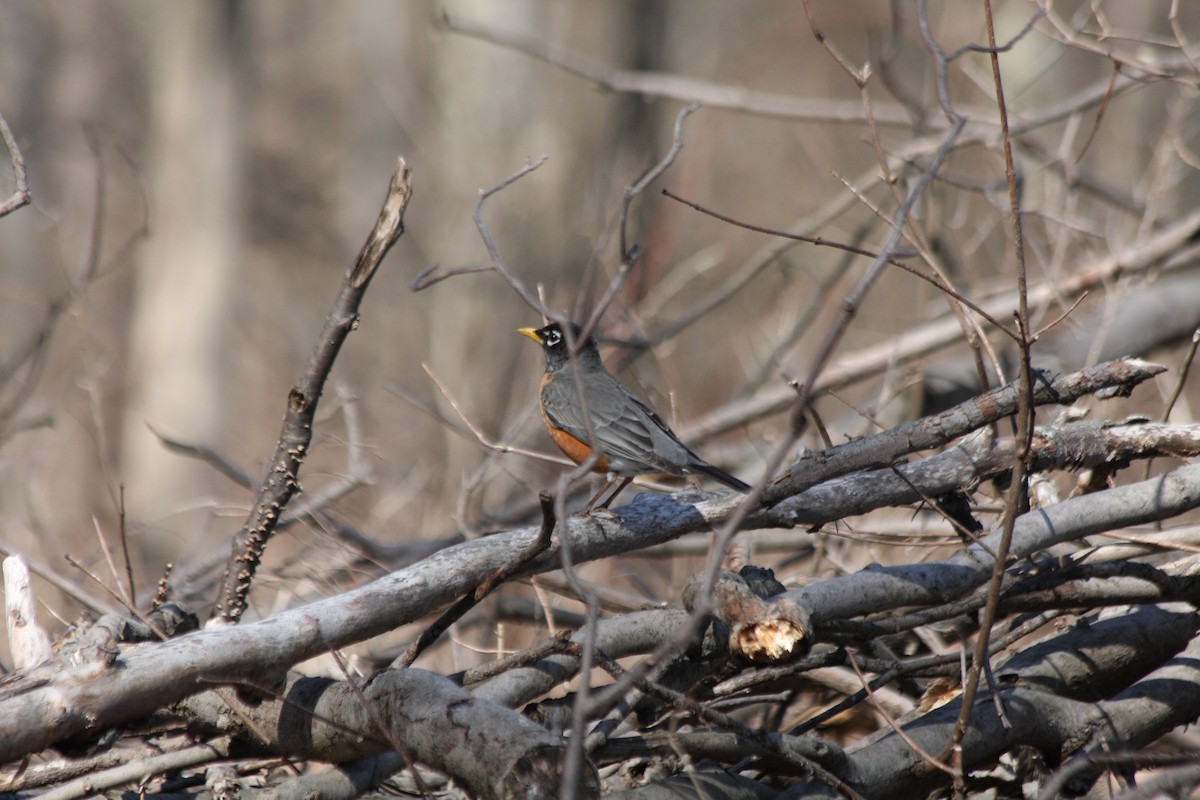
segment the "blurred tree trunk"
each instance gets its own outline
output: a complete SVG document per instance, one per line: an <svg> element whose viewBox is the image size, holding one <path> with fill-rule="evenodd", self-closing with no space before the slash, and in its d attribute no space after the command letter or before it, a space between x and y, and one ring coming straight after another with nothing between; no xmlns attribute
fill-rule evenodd
<svg viewBox="0 0 1200 800"><path fill-rule="evenodd" d="M230 338L227 310L239 267L240 169L235 39L231 35L233 5L225 3L156 6L148 9L156 34L152 38L147 177L152 229L170 234L153 236L141 252L131 312L128 394L122 440L121 475L127 486L127 504L138 517L153 521L177 509L180 498L207 496L218 481L210 468L166 451L147 426L187 440L204 443L218 442L229 404L237 404L227 381Z"/></svg>

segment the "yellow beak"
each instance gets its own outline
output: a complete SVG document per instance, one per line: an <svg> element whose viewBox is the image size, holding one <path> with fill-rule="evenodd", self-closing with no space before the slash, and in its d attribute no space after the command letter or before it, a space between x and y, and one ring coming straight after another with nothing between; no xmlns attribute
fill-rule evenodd
<svg viewBox="0 0 1200 800"><path fill-rule="evenodd" d="M517 329L517 332L531 339L540 344L542 344L542 339L538 334L537 329L530 327Z"/></svg>

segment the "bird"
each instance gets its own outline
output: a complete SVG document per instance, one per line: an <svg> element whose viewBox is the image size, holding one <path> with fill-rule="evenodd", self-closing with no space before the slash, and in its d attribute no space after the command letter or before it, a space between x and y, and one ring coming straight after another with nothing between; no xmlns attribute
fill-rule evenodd
<svg viewBox="0 0 1200 800"><path fill-rule="evenodd" d="M732 475L705 461L685 446L657 413L606 370L593 337L584 339L579 325L570 322L570 340L578 350L573 358L561 323L553 322L541 328L522 327L516 331L540 344L545 357L545 371L540 383L539 402L545 426L556 446L576 464L582 464L598 452L591 466L592 471L622 478L622 482L600 508L605 509L636 475L649 473L692 474L704 475L741 493L748 493L751 487ZM588 503L582 513L587 514L612 482L612 477Z"/></svg>

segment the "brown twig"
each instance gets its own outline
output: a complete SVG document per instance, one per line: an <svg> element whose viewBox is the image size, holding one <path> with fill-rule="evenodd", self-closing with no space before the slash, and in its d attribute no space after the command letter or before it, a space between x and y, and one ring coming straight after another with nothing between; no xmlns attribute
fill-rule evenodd
<svg viewBox="0 0 1200 800"><path fill-rule="evenodd" d="M1179 376L1165 405L1160 419L1163 423L1167 422L1171 413L1183 390L1192 365L1194 361L1200 341L1200 329L1196 329L1192 334L1189 347L1179 371ZM1143 478L1149 478L1154 463L1154 459L1148 459L1144 465Z"/></svg>
<svg viewBox="0 0 1200 800"><path fill-rule="evenodd" d="M125 499L125 488L123 482L118 489L119 502L118 507L118 534L127 581L130 604L135 607L137 606L136 593L136 587L129 547Z"/></svg>
<svg viewBox="0 0 1200 800"><path fill-rule="evenodd" d="M472 420L468 417L454 396L429 365L423 363L422 368L451 407L458 415L469 432L482 447L494 452L504 454L510 453L561 465L570 465L574 463L565 458L506 444L492 439Z"/></svg>
<svg viewBox="0 0 1200 800"><path fill-rule="evenodd" d="M344 280L338 296L304 370L289 393L286 411L276 450L252 511L234 540L216 613L229 622L237 622L245 610L251 585L267 544L276 529L282 512L299 489L298 478L300 467L308 453L317 406L335 360L348 334L356 327L359 307L371 280L385 255L403 232L403 217L412 193L411 173L401 157L391 177L388 192L376 223Z"/></svg>
<svg viewBox="0 0 1200 800"><path fill-rule="evenodd" d="M634 199L643 193L650 183L659 178L675 161L683 148L683 126L688 117L701 107L699 103L691 103L680 110L676 117L673 128L672 145L666 154L637 180L626 189L623 195L618 226L621 257L623 262L633 262L636 254L632 252L628 243L627 232L628 213Z"/></svg>
<svg viewBox="0 0 1200 800"><path fill-rule="evenodd" d="M495 677L514 668L524 666L565 651L570 647L571 630L564 629L555 634L551 638L518 652L511 653L481 666L464 671L459 680L460 685L469 686Z"/></svg>
<svg viewBox="0 0 1200 800"><path fill-rule="evenodd" d="M108 568L117 592L120 596L123 603L130 609L136 608L131 587L123 586L121 582L111 549L105 537L98 518L93 516L92 521L95 534L106 564Z"/></svg>
<svg viewBox="0 0 1200 800"><path fill-rule="evenodd" d="M1078 163L1083 159L1095 137L1099 131L1106 112L1112 99L1117 79L1121 71L1120 63L1113 63L1108 89L1096 112L1096 115L1089 133L1074 161Z"/></svg>
<svg viewBox="0 0 1200 800"><path fill-rule="evenodd" d="M921 497L924 505L949 523L963 541L968 541L979 546L995 559L996 554L984 543L979 535L949 513L937 502L936 498L931 497L925 493L917 486L899 469L895 465L891 465L892 473L899 479L903 481L912 489L914 493Z"/></svg>
<svg viewBox="0 0 1200 800"><path fill-rule="evenodd" d="M1161 418L1161 422L1167 422L1176 403L1181 395L1200 344L1200 329L1197 329L1191 336L1189 347L1179 371L1179 377L1165 406Z"/></svg>
<svg viewBox="0 0 1200 800"><path fill-rule="evenodd" d="M159 431L150 424L146 422L147 427L150 431L167 450L204 462L238 486L248 489L253 486L254 480L248 473L235 465L226 457L212 448L204 445L188 442L171 437Z"/></svg>
<svg viewBox="0 0 1200 800"><path fill-rule="evenodd" d="M163 630L145 615L129 604L123 594L114 590L106 584L92 571L69 555L64 555L64 559L98 585L116 601L124 607L129 614L143 622L156 635L165 642L169 637Z"/></svg>
<svg viewBox="0 0 1200 800"><path fill-rule="evenodd" d="M410 291L419 292L445 280L463 275L484 273L494 271L493 266L470 266L456 268L439 273L438 265L433 265L420 272L409 284Z"/></svg>
<svg viewBox="0 0 1200 800"><path fill-rule="evenodd" d="M880 170L882 182L893 190L897 202L902 201L895 177L890 168L875 118L874 107L868 88L868 81L871 75L871 66L869 62L860 70L853 67L849 61L818 27L811 8L811 0L803 0L803 7L810 31L819 43L853 82L858 90L863 108L865 121Z"/></svg>
<svg viewBox="0 0 1200 800"><path fill-rule="evenodd" d="M904 268L929 282L942 293L957 302L950 303L950 308L975 356L977 373L981 387L985 390L991 387L988 372L983 363L983 353L985 352L995 372L1003 378L1002 363L978 321L964 313L963 306L972 309L1012 340L1016 335L997 320L986 315L978 305L958 293L951 284L948 276L938 263L924 238L918 235L913 226L908 225L904 234L905 239L915 244L919 254L935 275L929 277L908 267ZM881 210L860 191L841 176L837 176L855 197L889 225L893 224L890 216Z"/></svg>

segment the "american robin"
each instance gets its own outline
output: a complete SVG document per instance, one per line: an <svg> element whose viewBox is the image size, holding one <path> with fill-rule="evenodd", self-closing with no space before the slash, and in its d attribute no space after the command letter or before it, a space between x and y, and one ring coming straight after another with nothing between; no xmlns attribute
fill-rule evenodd
<svg viewBox="0 0 1200 800"><path fill-rule="evenodd" d="M636 475L647 473L702 474L742 493L751 490L747 484L703 460L682 443L657 413L607 372L592 337L581 341L582 329L572 323L572 338L578 350L574 360L578 367L577 373L573 368L568 341L561 326L555 322L540 329L522 328L517 331L541 344L546 360L546 369L540 385L540 404L545 425L556 445L577 464L582 464L599 449L592 471L621 476L624 480L601 508L605 508ZM606 489L607 485L584 507L585 514Z"/></svg>

